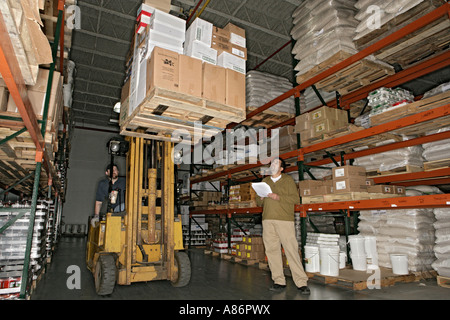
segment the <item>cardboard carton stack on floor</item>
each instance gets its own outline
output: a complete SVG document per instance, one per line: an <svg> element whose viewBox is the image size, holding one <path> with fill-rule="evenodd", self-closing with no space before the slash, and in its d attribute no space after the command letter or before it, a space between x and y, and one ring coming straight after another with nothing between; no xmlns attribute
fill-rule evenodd
<svg viewBox="0 0 450 320"><path fill-rule="evenodd" d="M310 145L312 140L317 141L324 140L328 137L327 135L337 130L345 130L349 125L347 111L339 109L324 106L312 112L302 114L296 117L295 133L300 133L302 146Z"/></svg>
<svg viewBox="0 0 450 320"><path fill-rule="evenodd" d="M243 241L236 244L236 257L246 260L256 260L261 261L265 260L265 251L262 237L258 236L247 236L243 237Z"/></svg>

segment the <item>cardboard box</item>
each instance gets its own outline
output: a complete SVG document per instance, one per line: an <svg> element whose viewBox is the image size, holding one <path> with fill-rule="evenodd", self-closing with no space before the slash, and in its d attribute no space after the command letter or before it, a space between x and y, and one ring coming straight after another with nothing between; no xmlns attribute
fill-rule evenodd
<svg viewBox="0 0 450 320"><path fill-rule="evenodd" d="M245 259L256 260L263 260L265 257L265 253L260 251L247 251L245 255Z"/></svg>
<svg viewBox="0 0 450 320"><path fill-rule="evenodd" d="M355 177L350 177L352 178L339 179L333 180L333 192L336 194L340 193L357 192L367 192L369 187L365 185L365 178Z"/></svg>
<svg viewBox="0 0 450 320"><path fill-rule="evenodd" d="M185 55L179 55L179 91L193 96L200 97L202 96L202 61Z"/></svg>
<svg viewBox="0 0 450 320"><path fill-rule="evenodd" d="M206 99L220 103L225 104L226 94L226 69L207 63L203 63L203 70L202 93L202 97Z"/></svg>
<svg viewBox="0 0 450 320"><path fill-rule="evenodd" d="M333 188L332 181L330 180L325 181L321 180L302 180L304 181L300 181L298 185L299 189L299 195L302 196L313 196L318 195L329 194L333 192Z"/></svg>
<svg viewBox="0 0 450 320"><path fill-rule="evenodd" d="M150 19L149 26L148 24L149 28L164 34L173 38L181 40L184 43L186 37L185 28L185 22L183 19L184 25L182 28L178 28L173 23L169 24L166 23L168 22L163 22L164 20L159 18L157 19L156 17L160 17L155 15L154 19ZM161 11L156 11L159 12Z"/></svg>
<svg viewBox="0 0 450 320"><path fill-rule="evenodd" d="M144 4L148 5L155 8L167 13L170 12L171 4L171 0L144 0L143 3Z"/></svg>
<svg viewBox="0 0 450 320"><path fill-rule="evenodd" d="M155 47L149 60L148 59L147 72L146 92L147 94L155 87L163 88L174 91L178 91L179 87L179 57L178 53L166 49Z"/></svg>
<svg viewBox="0 0 450 320"><path fill-rule="evenodd" d="M218 56L217 65L218 65L222 67L236 71L241 73L246 74L246 60L245 60L227 52L223 52Z"/></svg>
<svg viewBox="0 0 450 320"><path fill-rule="evenodd" d="M261 236L257 236L253 235L254 236L247 236L243 237L243 242L249 244L254 244L252 245L259 244L263 244L263 238Z"/></svg>
<svg viewBox="0 0 450 320"><path fill-rule="evenodd" d="M260 252L264 252L265 250L264 245L262 244L246 244L246 250L248 251L255 252L259 251Z"/></svg>
<svg viewBox="0 0 450 320"><path fill-rule="evenodd" d="M190 43L195 40L199 41L203 43L209 47L211 47L213 27L213 24L197 17L192 23L189 27L186 32L186 42Z"/></svg>
<svg viewBox="0 0 450 320"><path fill-rule="evenodd" d="M196 58L208 63L215 65L217 64L217 50L209 47L209 46L199 41L192 41L194 42L186 43L185 45L184 54L194 58Z"/></svg>
<svg viewBox="0 0 450 320"><path fill-rule="evenodd" d="M225 102L226 104L240 109L245 112L246 108L246 75L229 69L226 69L226 93Z"/></svg>
<svg viewBox="0 0 450 320"><path fill-rule="evenodd" d="M229 43L230 39L230 31L219 28L215 26L213 26L212 35L212 42L216 41L224 43Z"/></svg>
<svg viewBox="0 0 450 320"><path fill-rule="evenodd" d="M310 120L313 122L318 122L322 121L326 119L331 119L335 120L340 123L348 123L348 118L347 111L335 108L327 107L328 106L324 106L316 110L311 112Z"/></svg>
<svg viewBox="0 0 450 320"><path fill-rule="evenodd" d="M230 42L241 47L246 47L245 30L241 28L240 28L235 25L231 23L228 23L223 29L230 32Z"/></svg>
<svg viewBox="0 0 450 320"><path fill-rule="evenodd" d="M311 115L308 113L306 113L296 117L295 132L299 132L311 130L311 124L309 115Z"/></svg>
<svg viewBox="0 0 450 320"><path fill-rule="evenodd" d="M370 193L377 193L390 194L394 194L394 187L390 185L375 185L373 186L368 186L367 191Z"/></svg>
<svg viewBox="0 0 450 320"><path fill-rule="evenodd" d="M364 167L358 166L344 165L346 166L337 167L333 167L332 171L333 175L333 179L338 179L353 178L358 177L362 179L366 180L366 170ZM366 184L365 180L363 184Z"/></svg>

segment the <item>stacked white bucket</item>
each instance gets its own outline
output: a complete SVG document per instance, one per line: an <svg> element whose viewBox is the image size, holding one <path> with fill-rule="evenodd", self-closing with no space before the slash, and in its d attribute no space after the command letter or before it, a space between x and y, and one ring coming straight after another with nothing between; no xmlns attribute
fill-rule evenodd
<svg viewBox="0 0 450 320"><path fill-rule="evenodd" d="M308 233L307 238L307 242L305 246L305 268L306 272L319 273L323 275L332 276L339 276L339 269L345 268L345 254L342 256L339 245L339 240L340 236L336 234Z"/></svg>
<svg viewBox="0 0 450 320"><path fill-rule="evenodd" d="M372 268L378 268L378 256L376 242L376 236L349 235L350 251L350 255L352 262L353 268L354 270L365 271Z"/></svg>

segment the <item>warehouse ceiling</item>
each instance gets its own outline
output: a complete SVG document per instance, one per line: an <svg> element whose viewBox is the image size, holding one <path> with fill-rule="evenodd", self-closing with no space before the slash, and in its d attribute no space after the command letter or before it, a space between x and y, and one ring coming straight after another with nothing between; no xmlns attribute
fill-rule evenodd
<svg viewBox="0 0 450 320"><path fill-rule="evenodd" d="M122 85L124 80L126 59L134 31L136 13L143 0L118 1L114 0L78 0L77 4L80 9L81 28L73 30L69 59L75 62L76 71L74 78L73 107L75 124L88 127L94 125L118 130L118 114L113 112L113 107L120 99ZM221 28L230 22L246 30L248 56L247 71L258 67L258 70L282 76L294 81L293 67L294 63L291 53L290 34L292 27L292 13L303 0L213 0L201 3L200 10L204 3L208 3L200 17ZM409 83L406 87L416 93L443 83L442 72L426 77L422 80ZM172 13L186 19L200 0L172 0ZM280 48L283 48L261 66L260 64ZM446 74L450 74L448 68Z"/></svg>

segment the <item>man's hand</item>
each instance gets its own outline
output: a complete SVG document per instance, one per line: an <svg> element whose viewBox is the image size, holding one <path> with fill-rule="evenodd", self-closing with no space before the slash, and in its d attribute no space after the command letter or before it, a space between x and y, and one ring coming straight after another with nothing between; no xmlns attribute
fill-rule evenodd
<svg viewBox="0 0 450 320"><path fill-rule="evenodd" d="M270 198L274 200L275 200L279 201L280 199L279 195L278 195L274 193L269 193L268 196Z"/></svg>
<svg viewBox="0 0 450 320"><path fill-rule="evenodd" d="M92 228L93 227L95 227L95 226L99 221L99 217L98 215L94 215L94 217L90 220Z"/></svg>

